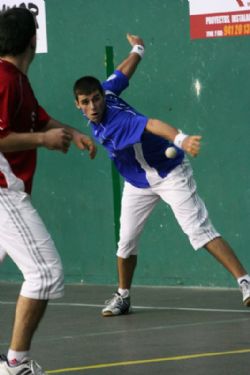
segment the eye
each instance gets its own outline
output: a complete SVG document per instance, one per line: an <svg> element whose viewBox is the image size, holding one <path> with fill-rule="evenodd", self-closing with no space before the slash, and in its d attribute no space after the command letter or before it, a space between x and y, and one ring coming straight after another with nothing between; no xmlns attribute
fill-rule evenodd
<svg viewBox="0 0 250 375"><path fill-rule="evenodd" d="M86 105L90 102L86 99L84 100L83 101L82 99L81 104Z"/></svg>
<svg viewBox="0 0 250 375"><path fill-rule="evenodd" d="M94 102L98 102L100 100L100 96L98 95L99 96L95 96L93 99Z"/></svg>

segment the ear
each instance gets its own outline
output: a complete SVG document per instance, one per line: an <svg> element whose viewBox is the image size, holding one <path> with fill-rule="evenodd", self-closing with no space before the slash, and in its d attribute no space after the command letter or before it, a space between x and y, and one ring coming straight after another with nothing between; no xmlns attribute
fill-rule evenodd
<svg viewBox="0 0 250 375"><path fill-rule="evenodd" d="M75 105L77 109L81 109L77 99L75 99Z"/></svg>

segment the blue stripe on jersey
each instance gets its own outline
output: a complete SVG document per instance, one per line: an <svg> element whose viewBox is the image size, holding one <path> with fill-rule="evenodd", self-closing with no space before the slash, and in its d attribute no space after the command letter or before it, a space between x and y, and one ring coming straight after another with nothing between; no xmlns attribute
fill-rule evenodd
<svg viewBox="0 0 250 375"><path fill-rule="evenodd" d="M126 181L139 188L146 188L166 177L168 173L181 163L184 157L184 153L181 149L177 148L177 156L173 159L166 158L165 150L171 144L166 140L144 130L148 121L148 117L142 115L118 96L129 84L128 78L120 71L116 71L102 84L106 94L106 108L104 116L101 123L97 124L90 122L92 129L94 138L106 148L110 158L114 160L115 166ZM153 181L150 175L154 176Z"/></svg>

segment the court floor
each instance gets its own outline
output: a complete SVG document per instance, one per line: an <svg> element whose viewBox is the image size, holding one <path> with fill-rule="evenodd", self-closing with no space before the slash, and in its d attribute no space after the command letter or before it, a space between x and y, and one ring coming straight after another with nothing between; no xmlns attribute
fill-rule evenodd
<svg viewBox="0 0 250 375"><path fill-rule="evenodd" d="M104 300L108 299L116 289L111 286L66 285L65 298L50 303L46 314L33 340L32 355L50 374L137 375L153 374L160 375L250 375L250 310L242 305L240 292L235 289L172 288L144 287L133 287L132 292L133 314L110 318L103 318L100 313ZM16 284L0 283L0 353L7 351L16 298L20 286Z"/></svg>

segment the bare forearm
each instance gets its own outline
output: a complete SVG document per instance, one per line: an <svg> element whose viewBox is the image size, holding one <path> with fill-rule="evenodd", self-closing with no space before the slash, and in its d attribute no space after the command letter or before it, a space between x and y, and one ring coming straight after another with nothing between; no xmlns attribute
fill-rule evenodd
<svg viewBox="0 0 250 375"><path fill-rule="evenodd" d="M54 129L50 129L43 132L25 133L17 133L13 132L9 133L6 137L0 139L0 152L12 152L29 150L38 148L39 147L44 147L51 150L57 150L66 153L70 145L72 138L71 134L66 129L62 128L56 128Z"/></svg>
<svg viewBox="0 0 250 375"><path fill-rule="evenodd" d="M3 138L0 139L0 152L9 152L22 151L27 150L34 149L43 145L43 133L18 133L12 132L7 136Z"/></svg>
<svg viewBox="0 0 250 375"><path fill-rule="evenodd" d="M135 53L131 53L121 64L117 66L116 70L118 70L120 71L130 79L134 73L141 59L139 55Z"/></svg>
<svg viewBox="0 0 250 375"><path fill-rule="evenodd" d="M201 136L197 135L193 135L189 136L179 132L177 129L159 120L153 119L149 119L146 126L146 130L151 133L159 136L174 143L178 147L182 149L186 152L192 156L197 156L200 150L200 146Z"/></svg>
<svg viewBox="0 0 250 375"><path fill-rule="evenodd" d="M144 52L144 43L142 39L138 36L134 35L132 35L128 33L127 35L127 39L130 44L132 47L132 49L129 54L128 57L119 64L116 69L120 71L130 79L134 73L137 67L143 56Z"/></svg>
<svg viewBox="0 0 250 375"><path fill-rule="evenodd" d="M161 137L173 142L175 138L178 133L178 130L168 124L156 119L149 119L147 124L146 126L146 130L151 133L155 135L161 136Z"/></svg>

